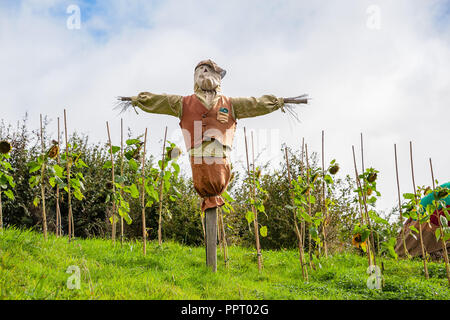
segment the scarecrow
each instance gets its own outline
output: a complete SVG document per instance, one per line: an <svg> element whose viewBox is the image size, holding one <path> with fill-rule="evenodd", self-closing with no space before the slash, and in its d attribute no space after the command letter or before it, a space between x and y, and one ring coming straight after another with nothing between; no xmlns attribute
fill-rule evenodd
<svg viewBox="0 0 450 320"><path fill-rule="evenodd" d="M439 227L439 220L441 216L446 216L443 208L440 205L437 210L431 215L429 223L422 223L422 238L425 251L433 258L437 258L442 257L443 251L443 246L441 241L437 241L435 234L436 231ZM422 254L419 238L409 227L414 227L417 231L419 228L419 221L411 218L408 218L403 227L405 228L405 239L406 249L411 256L418 256ZM400 232L397 238L397 242L395 248L396 253L401 257L406 256L405 250L404 249L402 237ZM420 204L423 211L435 198L434 192L432 192L421 199ZM444 194L438 194L438 198L446 204L447 210L450 210L450 195L443 189ZM450 188L450 182L441 185L442 188ZM450 249L450 242L446 242L447 248ZM450 227L450 221L449 221L447 227Z"/></svg>
<svg viewBox="0 0 450 320"><path fill-rule="evenodd" d="M206 212L207 236L210 228L214 238L216 208L224 205L224 199L220 196L226 189L231 177L231 169L229 159L236 127L237 119L249 118L267 114L279 109L283 112L288 112L296 118L297 117L292 104L308 104L308 96L304 95L288 98L282 98L271 95L263 95L262 97L234 98L227 97L221 94L221 81L227 72L210 59L198 62L194 70L194 94L187 96L141 92L137 96L127 97L119 97L118 107L124 111L131 107L138 108L150 113L171 115L179 118L187 151L190 157L194 187L196 191L202 199L201 209ZM207 244L207 256L209 250Z"/></svg>

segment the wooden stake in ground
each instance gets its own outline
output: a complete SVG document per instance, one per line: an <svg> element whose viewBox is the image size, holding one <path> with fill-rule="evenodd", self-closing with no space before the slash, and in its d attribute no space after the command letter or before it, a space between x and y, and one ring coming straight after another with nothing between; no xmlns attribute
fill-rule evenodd
<svg viewBox="0 0 450 320"><path fill-rule="evenodd" d="M1 192L0 195L0 232L4 231L3 230L3 222L2 207Z"/></svg>
<svg viewBox="0 0 450 320"><path fill-rule="evenodd" d="M322 186L323 212L324 220L322 228L323 235L323 239L324 245L323 243L325 256L327 259L328 255L327 244L327 239L326 226L328 222L328 212L326 204L326 200L325 181L325 177L324 156L324 132L322 129L322 171L323 175L322 180Z"/></svg>
<svg viewBox="0 0 450 320"><path fill-rule="evenodd" d="M62 236L62 223L61 219L60 202L59 204L60 198L60 191L59 184L57 184L56 187L56 237L58 237ZM58 116L57 121L57 133L58 135L57 139L58 147L57 160L57 164L60 165L60 119Z"/></svg>
<svg viewBox="0 0 450 320"><path fill-rule="evenodd" d="M311 201L310 182L309 166L308 151L307 144L305 144L306 166L306 177L308 189L307 193L307 197L308 201L307 200L308 208L308 213L311 218L312 214ZM312 233L308 232L308 241L309 239L308 247L309 263L311 268L314 269L312 258L312 239L311 234Z"/></svg>
<svg viewBox="0 0 450 320"><path fill-rule="evenodd" d="M106 123L108 137L108 141L110 150L110 156L112 172L111 174L112 176L112 191L114 195L115 193L115 174L114 159L113 155L111 138L110 133L109 124L107 120ZM116 205L115 201L113 201L112 208L112 215L111 213L112 221L112 239L113 243L115 243L116 229L115 223L116 225L115 217L116 209Z"/></svg>
<svg viewBox="0 0 450 320"><path fill-rule="evenodd" d="M419 200L417 197L417 193L415 184L414 173L413 158L412 145L412 141L410 141L410 161L411 165L412 181L414 190L414 194L416 203L416 209L418 221L419 229L419 234L420 242L422 253L424 268L425 278L429 280L429 276L427 264L427 259L423 243L422 231L422 227L420 221L420 215L418 206L419 202Z"/></svg>
<svg viewBox="0 0 450 320"><path fill-rule="evenodd" d="M394 144L395 163L396 175L397 188L398 196L399 212L400 216L400 220L402 228L401 234L402 238L402 241L405 253L406 256L409 257L409 254L406 246L405 235L405 227L403 224L403 219L401 201L401 197L399 181L398 167L397 154L396 144Z"/></svg>
<svg viewBox="0 0 450 320"><path fill-rule="evenodd" d="M40 129L41 143L42 151L43 163L41 167L41 190L42 204L42 208L43 226L44 240L47 240L47 221L46 216L45 195L45 177L46 163L45 154L46 156L45 148L43 132L42 115L41 113L40 118Z"/></svg>
<svg viewBox="0 0 450 320"><path fill-rule="evenodd" d="M449 285L450 287L450 274L449 261L447 247L446 242L444 238L444 232L442 224L438 212L438 222L441 236L441 240L444 258L446 268L446 272ZM432 162L431 158L429 158L430 167L432 180L433 192L435 196L435 182L433 169ZM438 211L438 208L436 208L436 211ZM436 200L436 195L435 198Z"/></svg>
<svg viewBox="0 0 450 320"><path fill-rule="evenodd" d="M120 167L120 175L123 179L123 174L124 156L123 137L123 120L121 117L121 143L120 158L121 162ZM121 237L121 243L123 246L124 236L124 227L123 218L121 215L120 219ZM121 189L120 191L123 198L123 190ZM123 181L121 184L122 188L123 186Z"/></svg>
<svg viewBox="0 0 450 320"><path fill-rule="evenodd" d="M146 153L147 131L147 127L145 130L144 141L144 145L142 159L142 172L141 176L142 180L141 203L142 213L142 222L143 242L143 251L144 257L146 254L146 245L147 233L146 229L145 208L145 157Z"/></svg>
<svg viewBox="0 0 450 320"><path fill-rule="evenodd" d="M368 212L367 207L366 192L362 192L363 196L364 205L365 205L366 214L366 218L370 228L370 240L373 251L374 258L374 262L376 265L376 259L375 255L376 255L375 245L373 233L371 226L370 218ZM364 155L363 136L361 132L360 136L361 144L361 154L362 172L364 175L365 170L364 163ZM364 189L365 190L366 183L365 179L363 179L363 183Z"/></svg>
<svg viewBox="0 0 450 320"><path fill-rule="evenodd" d="M221 241L223 250L224 262L225 265L228 269L228 259L227 244L225 230L223 218L223 212L221 208L219 211L219 222L221 234Z"/></svg>
<svg viewBox="0 0 450 320"><path fill-rule="evenodd" d="M295 205L292 193L292 183L291 179L289 161L287 147L285 147L285 154L287 169L288 177L290 192L291 203L294 208L293 213L295 231L297 238L298 241L299 259L302 272L302 276L304 280L308 281L308 272L306 266L304 262L304 253L303 248L302 235L299 229L297 221L297 210L295 209Z"/></svg>
<svg viewBox="0 0 450 320"><path fill-rule="evenodd" d="M167 125L165 128L165 132L163 144L162 157L161 175L159 193L159 210L158 231L158 242L160 246L162 243L162 210L163 190L164 180L165 158L165 148L167 133Z"/></svg>
<svg viewBox="0 0 450 320"><path fill-rule="evenodd" d="M66 161L67 181L68 203L68 237L69 243L71 240L73 236L74 238L74 233L72 229L73 223L72 210L71 197L70 176L70 171L71 167L69 159L69 148L68 139L67 124L67 120L66 109L64 109L64 121L65 131L66 153Z"/></svg>
<svg viewBox="0 0 450 320"><path fill-rule="evenodd" d="M206 247L206 236L205 223L204 218L205 220L205 215L203 211L202 212L201 207L202 200L201 198L197 198L199 199L199 203L198 205L200 212L200 218L202 226L203 233L204 239L204 243Z"/></svg>
<svg viewBox="0 0 450 320"><path fill-rule="evenodd" d="M257 244L258 242L259 251L259 255L258 255L260 262L261 266L259 270L261 270L263 266L262 256L261 251L259 236L259 232L258 213L256 209L255 210L255 215L254 226L256 238ZM252 169L253 175L252 179L253 191L253 199L257 198L256 197L256 186L255 177L256 171L254 155L254 146L253 131L251 131L252 152L252 165L253 171Z"/></svg>
<svg viewBox="0 0 450 320"><path fill-rule="evenodd" d="M258 266L258 270L261 271L263 266L261 250L260 249L259 233L258 226L258 217L257 212L253 204L252 204L251 208L254 215L254 227L255 237L257 256ZM249 160L248 155L248 149L246 132L246 128L244 127L245 149L246 149L247 171L249 179L251 177ZM253 182L250 187L250 196L253 201L254 201L255 197L254 182L254 175L253 178Z"/></svg>
<svg viewBox="0 0 450 320"><path fill-rule="evenodd" d="M302 143L301 160L301 170L299 174L304 176L304 167L305 169L304 160L304 146L305 148L304 136L302 139ZM302 237L302 243L303 247L304 247L306 239L306 234L305 221L302 220L300 227L300 233Z"/></svg>
<svg viewBox="0 0 450 320"><path fill-rule="evenodd" d="M368 213L366 200L361 183L360 181L356 163L356 158L354 148L354 146L352 146L353 157L354 163L354 167L356 179L357 186L361 191L362 196L362 200L364 207L365 212L362 209L362 205L360 205L362 220L366 219L365 220L365 221L369 227L370 231L372 231L371 228L372 230L370 219L368 216ZM370 240L368 240L367 243L367 247L366 251L368 256L369 267L370 266L372 265L372 257L373 259L373 265L375 265L376 267L376 259L375 254L372 248L372 244ZM361 203L361 197L358 192L359 203L360 201Z"/></svg>
<svg viewBox="0 0 450 320"><path fill-rule="evenodd" d="M213 207L215 208L210 208L205 210L205 216L206 234L205 239L206 237L206 265L211 268L212 271L215 272L217 271L217 213L218 207Z"/></svg>

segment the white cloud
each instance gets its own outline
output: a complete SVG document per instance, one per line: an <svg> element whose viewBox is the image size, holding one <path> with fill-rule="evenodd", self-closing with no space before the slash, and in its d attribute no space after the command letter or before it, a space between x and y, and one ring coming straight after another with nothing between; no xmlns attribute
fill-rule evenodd
<svg viewBox="0 0 450 320"><path fill-rule="evenodd" d="M308 92L313 99L311 106L298 108L302 123L296 124L280 111L261 117L239 121L238 127L279 130L281 142L299 148L303 136L313 151L320 151L321 129L326 133L326 160L337 159L345 173L353 174L351 146L359 147L359 133L364 132L366 167L372 166L381 171L379 186L383 195L379 208L388 208L396 204L395 173L393 163L393 142L398 144L402 192L411 191L408 143L414 141L416 181L418 185L430 184L428 158L432 156L437 178L444 183L450 176L450 151L447 146L450 92L450 30L448 21L439 16L445 8L446 1L359 1L341 2L321 1L300 3L296 1L236 1L218 2L213 5L208 1L168 1L161 3L114 1L97 14L90 8L89 15L82 11L88 6L81 4L82 24L81 30L67 30L64 13L69 1L26 1L13 10L0 10L0 45L2 117L13 123L29 110L33 125L37 125L40 112L56 119L67 108L70 121L69 129L90 133L93 141L106 141L105 120L110 121L114 139L118 141L120 118L111 109L115 96L136 94L141 91L191 94L193 85L193 67L201 59L211 57L228 71L222 86L225 94L232 96L256 96L268 93L286 97ZM169 137L178 132L178 120L172 117L130 112L124 116L125 123L138 133L149 127L150 152L158 156L165 125L169 126ZM380 30L367 29L367 9L371 4L380 7ZM237 135L233 157L236 162L243 154L242 139ZM99 31L106 33L100 40L94 34ZM283 159L280 152L274 159L274 164ZM139 27L137 21L145 23L145 27Z"/></svg>

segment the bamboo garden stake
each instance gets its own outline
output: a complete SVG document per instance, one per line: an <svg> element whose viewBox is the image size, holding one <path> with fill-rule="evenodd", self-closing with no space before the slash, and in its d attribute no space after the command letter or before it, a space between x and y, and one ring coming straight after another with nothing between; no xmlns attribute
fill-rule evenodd
<svg viewBox="0 0 450 320"><path fill-rule="evenodd" d="M302 246L304 247L306 239L306 234L305 221L302 220L301 222L300 229L300 233L302 237ZM304 136L302 139L302 143L301 160L301 168L300 175L301 175L305 172L303 171L305 167L303 160L304 162L304 146L305 148Z"/></svg>
<svg viewBox="0 0 450 320"><path fill-rule="evenodd" d="M429 279L429 276L427 264L427 259L423 243L422 228L420 221L420 214L418 206L419 205L418 201L416 188L414 176L413 155L412 148L412 141L410 141L410 161L411 167L412 181L414 192L414 196L416 204L415 207L417 214L419 229L419 235L421 248L424 267L425 277L427 279Z"/></svg>
<svg viewBox="0 0 450 320"><path fill-rule="evenodd" d="M366 218L369 225L370 231L370 239L372 252L374 256L373 259L374 259L374 263L376 266L376 256L375 258L376 253L375 248L375 244L372 227L371 228L371 223L367 208L366 194L366 190L361 193L363 194L364 207L365 205ZM364 134L360 133L361 149L361 157L362 169L362 173L363 175L365 171L364 160L364 150L363 139L363 135ZM363 184L364 190L366 189L366 182L364 178L363 180Z"/></svg>
<svg viewBox="0 0 450 320"><path fill-rule="evenodd" d="M60 202L60 188L58 183L56 186L56 237L58 237L62 236L62 223L61 219ZM58 147L57 160L57 164L60 165L60 151L59 153L60 147L60 119L61 118L57 117L57 133L58 135L57 139Z"/></svg>
<svg viewBox="0 0 450 320"><path fill-rule="evenodd" d="M439 214L438 212L437 211L438 216L438 221L440 233L443 252L444 259L446 268L446 272L449 285L450 287L450 274L449 261L447 248L446 241L444 235L445 235ZM430 167L432 180L433 193L435 194L435 182L433 169L432 162L431 158L429 158ZM438 211L438 208L435 210Z"/></svg>
<svg viewBox="0 0 450 320"><path fill-rule="evenodd" d="M258 266L258 270L261 271L262 267L262 255L260 249L259 235L258 226L258 218L257 211L255 208L253 203L251 207L254 217L253 224L254 222L255 237L257 256ZM249 179L251 175L250 171L250 167L248 153L248 148L246 132L246 128L244 127L245 149L246 149L247 171ZM254 185L252 182L250 189L250 196L253 201L255 200L255 194ZM254 181L254 175L253 177L253 183Z"/></svg>
<svg viewBox="0 0 450 320"><path fill-rule="evenodd" d="M305 144L306 167L306 179L308 188L307 192L308 206L308 214L311 218L312 214L311 201L310 182L309 166L308 151L307 144ZM308 247L309 263L311 268L314 269L312 255L312 241L311 232L308 232ZM309 223L308 226L310 225Z"/></svg>
<svg viewBox="0 0 450 320"><path fill-rule="evenodd" d="M73 236L73 231L72 229L73 223L72 211L71 196L70 177L69 150L67 126L67 120L66 109L64 109L64 121L65 131L66 153L66 169L67 173L68 203L68 238L69 242L70 242Z"/></svg>
<svg viewBox="0 0 450 320"><path fill-rule="evenodd" d="M406 246L405 235L405 227L403 224L403 218L401 202L401 197L399 181L398 169L398 165L397 154L396 144L394 144L395 163L396 175L397 188L398 198L399 207L400 221L402 226L402 230L401 233L403 246L405 253L406 256L409 257L409 254Z"/></svg>
<svg viewBox="0 0 450 320"><path fill-rule="evenodd" d="M219 222L221 229L221 236L222 234L221 240L223 249L224 261L226 268L228 268L228 259L227 244L225 230L223 218L223 213L221 208L220 210L219 215Z"/></svg>
<svg viewBox="0 0 450 320"><path fill-rule="evenodd" d="M43 226L44 240L47 240L47 222L46 215L45 194L45 173L46 167L45 152L45 148L43 132L42 118L42 114L40 114L40 131L41 143L42 151L43 163L41 169L41 190L42 204L42 208Z"/></svg>
<svg viewBox="0 0 450 320"><path fill-rule="evenodd" d="M354 167L357 185L357 186L361 191L362 197L361 197L358 192L359 203L360 201L361 219L361 220L364 225L364 220L368 225L370 230L372 229L371 226L370 220L368 216L368 213L366 200L361 183L360 181L356 163L356 159L355 155L354 146L352 146L353 157L354 163ZM376 259L375 254L372 247L372 243L371 241L367 241L368 245L366 250L368 257L369 266L371 266L372 264L372 259L373 261L373 266L374 264L376 267ZM364 207L364 211L363 211L361 203L361 199L362 200Z"/></svg>
<svg viewBox="0 0 450 320"><path fill-rule="evenodd" d="M121 117L121 143L120 158L121 162L120 167L120 176L123 177L123 173L124 157L123 137L123 120ZM124 236L124 227L123 218L121 215L120 219L121 235L121 243L123 246ZM121 190L120 190L122 197L123 195L123 191L121 187ZM122 187L123 187L123 182L121 182Z"/></svg>
<svg viewBox="0 0 450 320"><path fill-rule="evenodd" d="M288 155L287 147L285 147L285 154L287 169L288 177L290 192L291 203L294 208L293 211L294 224L295 228L295 232L297 237L298 243L299 256L300 264L302 272L302 276L304 280L308 281L308 272L306 266L304 262L304 257L303 244L301 231L299 229L297 221L297 210L296 210L292 192L292 183L291 179L289 162Z"/></svg>
<svg viewBox="0 0 450 320"><path fill-rule="evenodd" d="M328 257L327 240L326 226L328 222L328 212L326 204L326 200L325 181L325 177L324 156L324 132L322 129L322 174L323 172L322 181L322 199L324 220L322 228L324 245L323 243L325 256L326 258Z"/></svg>
<svg viewBox="0 0 450 320"><path fill-rule="evenodd" d="M112 148L112 143L110 134L110 130L108 121L106 121L107 130L108 138L110 153L111 164L112 174L111 172L112 178L112 191L114 195L115 193L115 173L114 160ZM112 226L112 235L111 237L114 244L115 242L116 231L115 224L116 224L115 217L116 209L116 205L115 201L113 201L112 208L112 212L111 216L112 220L111 222Z"/></svg>
<svg viewBox="0 0 450 320"><path fill-rule="evenodd" d="M142 222L143 242L143 251L144 257L146 254L146 246L147 232L146 228L145 211L145 159L146 152L147 132L147 127L145 130L144 140L144 144L142 160L142 171L141 175L142 181L141 203L142 213Z"/></svg>
<svg viewBox="0 0 450 320"><path fill-rule="evenodd" d="M159 210L158 231L158 242L160 246L162 243L162 210L163 190L164 179L165 159L165 147L167 135L167 125L165 128L165 132L162 151L162 156L161 173L161 177L159 189Z"/></svg>

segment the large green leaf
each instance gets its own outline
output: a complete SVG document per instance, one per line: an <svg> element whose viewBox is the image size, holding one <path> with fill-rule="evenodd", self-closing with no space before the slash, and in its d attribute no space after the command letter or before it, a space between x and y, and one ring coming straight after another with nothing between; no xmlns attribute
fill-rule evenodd
<svg viewBox="0 0 450 320"><path fill-rule="evenodd" d="M129 159L128 163L131 170L136 172L137 171L139 166L137 162L132 158L130 159Z"/></svg>
<svg viewBox="0 0 450 320"><path fill-rule="evenodd" d="M112 164L111 160L107 160L104 164L102 168L103 169L110 169L112 168Z"/></svg>
<svg viewBox="0 0 450 320"><path fill-rule="evenodd" d="M13 193L12 190L7 190L3 192L10 200L14 200L15 198Z"/></svg>
<svg viewBox="0 0 450 320"><path fill-rule="evenodd" d="M249 224L253 222L255 218L254 213L251 211L247 211L245 216L247 221Z"/></svg>
<svg viewBox="0 0 450 320"><path fill-rule="evenodd" d="M33 173L41 169L41 164L38 163L34 161L30 161L32 162L27 163L27 165L29 168L29 173Z"/></svg>
<svg viewBox="0 0 450 320"><path fill-rule="evenodd" d="M267 230L267 226L261 226L260 230L260 234L262 237L266 237L268 232Z"/></svg>

